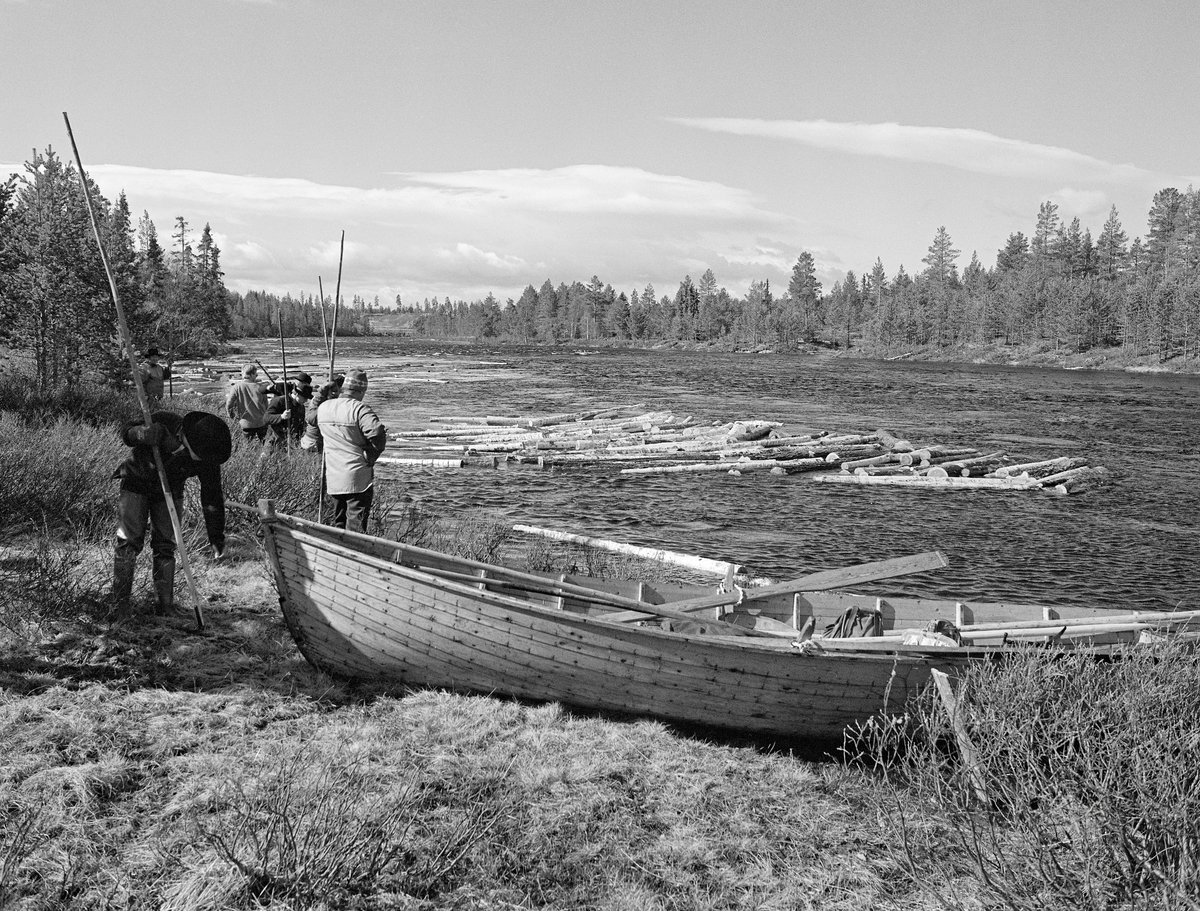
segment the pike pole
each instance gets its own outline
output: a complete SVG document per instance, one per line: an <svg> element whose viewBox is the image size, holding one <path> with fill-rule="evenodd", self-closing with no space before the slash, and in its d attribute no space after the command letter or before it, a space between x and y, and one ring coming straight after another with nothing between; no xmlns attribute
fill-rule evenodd
<svg viewBox="0 0 1200 911"><path fill-rule="evenodd" d="M287 418L285 425L286 429L284 440L284 447L285 451L290 447L292 430L291 423L291 406L288 389L286 351L284 340L282 318L282 311L278 310L277 315L281 350L283 394L285 402L285 414Z"/></svg>
<svg viewBox="0 0 1200 911"><path fill-rule="evenodd" d="M329 340L329 368L328 381L333 383L334 375L337 323L340 300L340 285L344 252L344 230L342 230L339 254L339 262L333 308L332 323ZM322 446L321 471L317 502L317 519L318 523L322 522L323 504L326 482L326 464Z"/></svg>
<svg viewBox="0 0 1200 911"><path fill-rule="evenodd" d="M100 233L98 223L85 172L67 114L62 112L82 184L92 227L116 309L119 329L132 372L135 388L146 426L150 427L153 421L148 398L144 388L130 332L113 274ZM199 596L196 588L184 542L181 522L170 487L160 447L155 445L152 450L172 524L177 547L192 603L198 631L202 631L205 625Z"/></svg>

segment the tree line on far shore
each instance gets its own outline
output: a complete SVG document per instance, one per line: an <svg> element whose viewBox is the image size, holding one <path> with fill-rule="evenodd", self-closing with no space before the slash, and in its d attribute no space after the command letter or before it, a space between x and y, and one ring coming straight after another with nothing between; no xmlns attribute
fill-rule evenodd
<svg viewBox="0 0 1200 911"><path fill-rule="evenodd" d="M776 295L767 281L753 282L744 297L731 295L707 269L696 283L687 275L673 295L659 296L652 284L625 295L594 276L589 283L528 285L519 299L500 305L493 295L473 302L430 299L408 307L411 333L428 338L494 338L540 344L604 338L637 342L711 342L754 348L794 348L806 342L859 348L882 357L915 351L950 353L975 344L1036 345L1065 354L1117 348L1131 356L1200 357L1200 191L1166 188L1155 194L1149 214L1149 234L1129 239L1114 205L1096 240L1076 217L1064 224L1053 201L1041 204L1032 234L1012 233L989 269L974 255L959 273L959 253L945 227L938 228L918 271L911 275L901 266L890 277L881 260L859 275L850 271L826 293L816 277L816 262L807 250L799 255L786 288Z"/></svg>
<svg viewBox="0 0 1200 911"><path fill-rule="evenodd" d="M589 282L529 284L518 298L402 303L398 295L393 310L357 296L338 311L338 334L365 335L399 320L407 334L433 339L472 339L547 344L610 340L622 343L710 343L747 348L789 349L814 343L853 348L884 357L918 350L936 356L976 344L1032 344L1063 353L1118 349L1131 356L1200 357L1200 191L1166 188L1153 195L1146 237L1129 238L1114 206L1095 241L1077 218L1065 224L1053 202L1042 203L1031 235L1012 233L989 269L974 255L960 273L958 251L945 227L938 228L919 271L888 274L881 260L860 275L851 271L824 292L812 253L800 252L786 288L773 290L767 280L752 282L745 296L721 288L712 270L682 280L674 294L659 294L651 283L626 295L594 275ZM77 382L90 372L118 381L127 374L107 280L94 242L79 175L50 148L25 163L25 173L0 182L0 345L27 356L43 389ZM180 216L165 248L147 212L135 222L123 191L112 204L89 182L110 261L138 351L155 345L167 356L211 353L234 337L321 336L332 320L332 296L232 292L225 288L218 247L208 224L197 235Z"/></svg>

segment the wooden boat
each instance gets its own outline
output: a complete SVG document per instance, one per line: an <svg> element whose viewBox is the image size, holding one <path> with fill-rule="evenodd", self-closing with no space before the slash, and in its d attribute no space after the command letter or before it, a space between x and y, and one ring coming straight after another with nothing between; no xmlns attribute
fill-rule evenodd
<svg viewBox="0 0 1200 911"><path fill-rule="evenodd" d="M743 592L715 593L713 587L663 586L527 573L337 529L275 512L266 500L260 506L266 548L286 623L302 653L312 665L337 677L503 695L775 736L827 740L839 738L846 725L882 712L897 712L937 669L953 674L968 661L990 656L1030 629L1032 640L1072 641L1075 625L1095 639L1098 612L1075 609L1059 614L1031 605L977 605L960 602L878 598L827 591L788 591L790 583ZM1176 628L1200 616L1195 613L1130 615L1121 626L1122 636L1129 630ZM863 570L881 563L816 574L796 584L819 589L880 576ZM817 630L868 615L880 636L837 639ZM891 561L896 576L905 565L930 569L930 555ZM924 627L947 620L957 638ZM978 625L986 614L993 627Z"/></svg>

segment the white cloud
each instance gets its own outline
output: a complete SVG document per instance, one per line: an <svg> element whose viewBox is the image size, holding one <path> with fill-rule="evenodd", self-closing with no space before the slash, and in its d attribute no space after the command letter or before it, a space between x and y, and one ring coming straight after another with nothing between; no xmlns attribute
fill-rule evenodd
<svg viewBox="0 0 1200 911"><path fill-rule="evenodd" d="M922 163L937 164L971 172L1007 177L1039 179L1067 179L1125 183L1154 181L1154 174L1131 164L1113 164L1069 149L1004 138L981 130L958 128L910 126L893 123L834 122L823 120L801 121L730 118L667 118L670 122L707 131L786 140L825 150Z"/></svg>
<svg viewBox="0 0 1200 911"><path fill-rule="evenodd" d="M335 285L341 230L346 232L342 293L391 300L399 292L408 300L431 296L474 299L492 291L500 297L517 296L527 283L587 281L594 273L623 291L653 282L657 288L673 289L683 276L711 267L729 291L740 294L753 279L784 280L802 247L801 222L773 211L753 193L723 184L625 167L578 165L563 168L393 174L396 185L366 188L296 179L103 165L88 169L110 199L123 189L135 214L148 210L168 247L176 216L187 218L194 236L208 222L218 242L229 288L315 293L318 274L328 295Z"/></svg>

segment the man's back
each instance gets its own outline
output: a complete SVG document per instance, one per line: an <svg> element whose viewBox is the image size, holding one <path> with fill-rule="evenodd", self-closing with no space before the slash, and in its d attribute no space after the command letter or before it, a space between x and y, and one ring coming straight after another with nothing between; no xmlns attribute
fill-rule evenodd
<svg viewBox="0 0 1200 911"><path fill-rule="evenodd" d="M353 397L344 396L321 403L317 410L317 421L324 444L327 489L330 494L360 493L373 484L372 466L386 444L386 431L371 408Z"/></svg>

